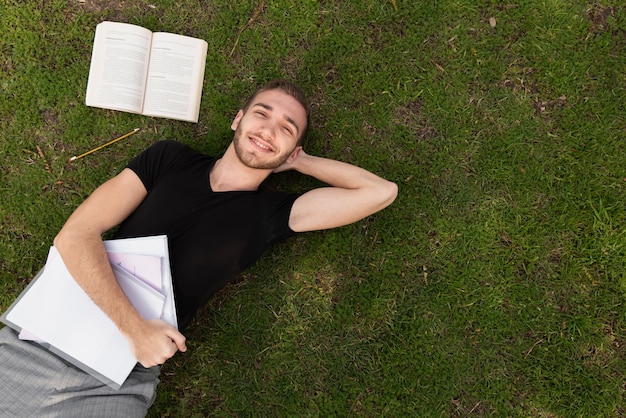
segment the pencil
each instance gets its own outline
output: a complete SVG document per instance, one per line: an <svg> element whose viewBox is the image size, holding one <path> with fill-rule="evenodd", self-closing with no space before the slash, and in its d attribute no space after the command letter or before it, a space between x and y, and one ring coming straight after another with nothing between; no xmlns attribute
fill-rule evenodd
<svg viewBox="0 0 626 418"><path fill-rule="evenodd" d="M92 153L101 149L114 143L130 136L137 132L140 128L135 128L134 130L105 144L95 148L91 150L80 155L69 158L69 162L72 162L76 160Z"/></svg>

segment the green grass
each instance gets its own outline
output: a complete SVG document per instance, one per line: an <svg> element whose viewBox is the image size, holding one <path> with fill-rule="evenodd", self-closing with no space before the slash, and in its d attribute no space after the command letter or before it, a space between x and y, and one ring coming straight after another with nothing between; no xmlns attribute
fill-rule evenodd
<svg viewBox="0 0 626 418"><path fill-rule="evenodd" d="M231 141L230 122L245 96L270 77L289 77L302 85L313 101L312 130L306 147L309 152L355 163L398 183L401 194L390 208L354 225L335 230L302 235L279 245L207 305L187 334L190 350L166 363L151 417L248 416L414 416L617 417L626 415L626 209L626 8L609 1L522 0L515 2L452 0L426 1L221 1L7 0L0 15L0 305L4 311L44 262L48 246L68 215L98 184L118 172L132 156L158 139L174 138L216 155ZM103 20L116 20L207 39L210 48L199 124L192 124L85 107L84 98L95 24ZM70 165L66 159L136 128L143 128L137 135ZM268 181L272 186L302 191L318 183L288 172Z"/></svg>

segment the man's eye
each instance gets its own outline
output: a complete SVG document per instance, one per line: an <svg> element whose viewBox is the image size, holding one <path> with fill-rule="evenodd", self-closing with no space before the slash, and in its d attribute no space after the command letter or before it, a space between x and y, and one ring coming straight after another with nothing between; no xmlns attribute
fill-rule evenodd
<svg viewBox="0 0 626 418"><path fill-rule="evenodd" d="M287 134L292 135L293 135L293 132L291 128L287 126L284 126L283 129Z"/></svg>

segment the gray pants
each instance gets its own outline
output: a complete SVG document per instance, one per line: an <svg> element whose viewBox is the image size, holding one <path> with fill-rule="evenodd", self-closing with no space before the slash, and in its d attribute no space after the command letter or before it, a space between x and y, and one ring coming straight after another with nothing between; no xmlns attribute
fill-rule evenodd
<svg viewBox="0 0 626 418"><path fill-rule="evenodd" d="M0 417L144 417L155 398L160 366L147 369L137 365L119 390L115 390L58 357L36 343L22 341L18 339L15 331L7 327L0 329Z"/></svg>

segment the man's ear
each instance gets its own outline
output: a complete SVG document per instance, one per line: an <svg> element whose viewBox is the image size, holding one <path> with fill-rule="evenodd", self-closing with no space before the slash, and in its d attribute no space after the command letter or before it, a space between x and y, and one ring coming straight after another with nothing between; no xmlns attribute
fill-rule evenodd
<svg viewBox="0 0 626 418"><path fill-rule="evenodd" d="M292 152L288 158L287 158L286 162L290 164L296 159L302 150L303 149L302 146L297 146Z"/></svg>
<svg viewBox="0 0 626 418"><path fill-rule="evenodd" d="M243 114L243 110L239 110L233 121L231 125L231 128L233 131L236 130L244 113Z"/></svg>

